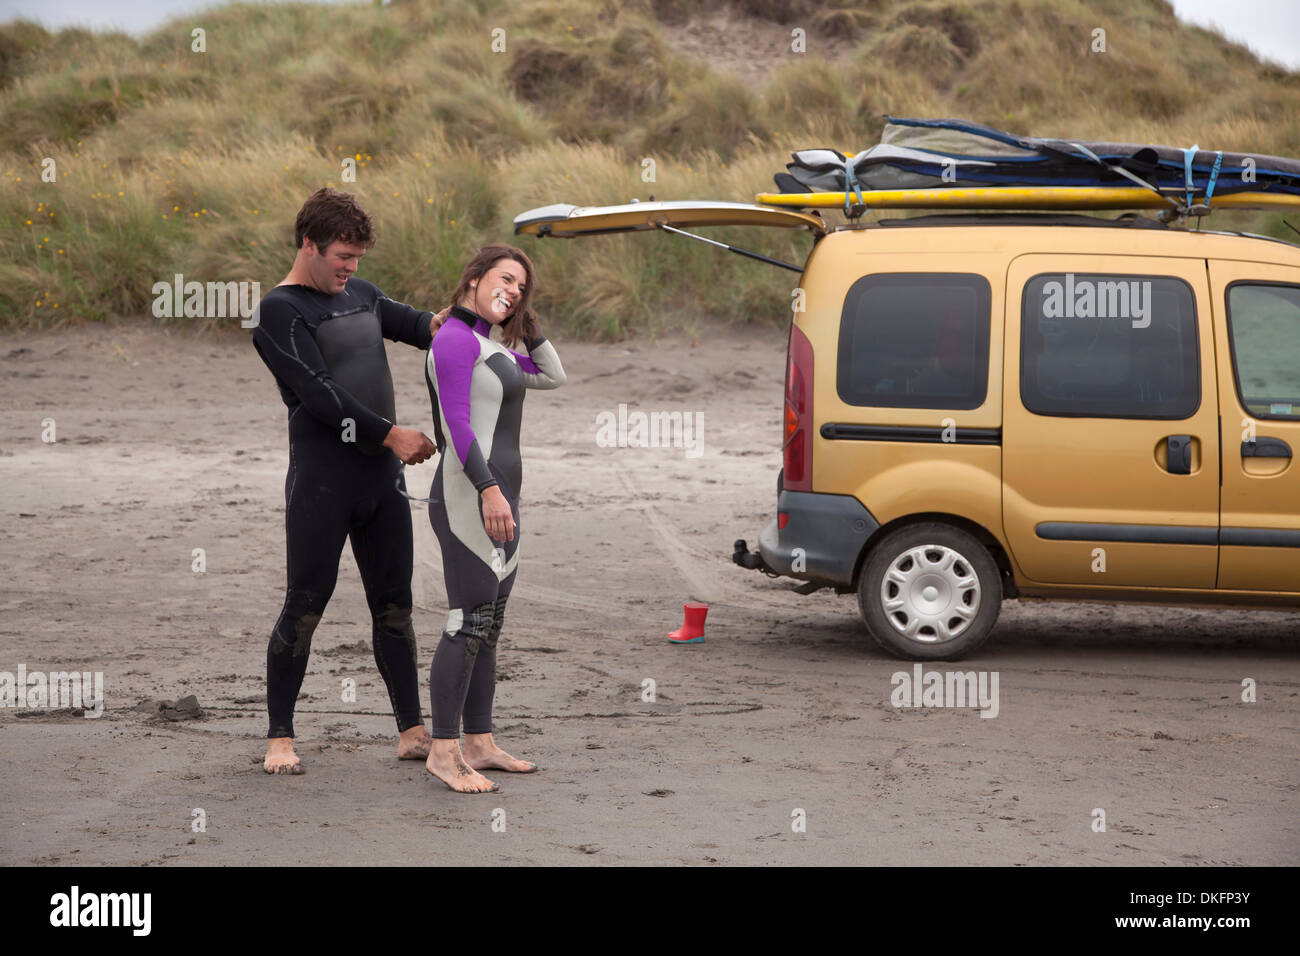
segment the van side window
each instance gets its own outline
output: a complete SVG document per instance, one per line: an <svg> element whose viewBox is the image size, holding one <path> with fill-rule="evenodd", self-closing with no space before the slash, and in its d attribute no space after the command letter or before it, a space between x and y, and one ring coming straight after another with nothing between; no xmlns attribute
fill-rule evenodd
<svg viewBox="0 0 1300 956"><path fill-rule="evenodd" d="M973 409L983 405L987 393L990 331L991 288L985 277L976 274L903 273L868 275L857 280L848 291L843 308L838 345L836 388L840 398L849 405L920 408Z"/></svg>
<svg viewBox="0 0 1300 956"><path fill-rule="evenodd" d="M1026 410L1047 416L1152 419L1186 419L1199 409L1201 391L1195 302L1192 288L1182 279L1158 276L1059 273L1037 275L1027 282L1023 293L1021 349L1021 397Z"/></svg>
<svg viewBox="0 0 1300 956"><path fill-rule="evenodd" d="M1243 407L1253 416L1259 418L1300 418L1300 286L1238 282L1230 285L1227 294L1229 338L1237 393Z"/></svg>

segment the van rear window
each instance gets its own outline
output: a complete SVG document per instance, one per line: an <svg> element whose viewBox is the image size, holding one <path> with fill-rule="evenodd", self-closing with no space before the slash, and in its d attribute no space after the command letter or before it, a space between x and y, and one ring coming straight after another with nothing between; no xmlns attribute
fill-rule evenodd
<svg viewBox="0 0 1300 956"><path fill-rule="evenodd" d="M1300 418L1300 287L1288 285L1238 282L1231 285L1228 291L1228 326L1236 387L1243 407L1255 418Z"/></svg>
<svg viewBox="0 0 1300 956"><path fill-rule="evenodd" d="M990 328L991 288L984 276L973 274L900 273L863 276L852 285L845 299L840 328L837 362L837 393L849 405L969 410L983 405L987 393Z"/></svg>
<svg viewBox="0 0 1300 956"><path fill-rule="evenodd" d="M1021 396L1025 409L1046 416L1184 420L1194 414L1200 405L1200 370L1194 294L1189 284L1178 278L1135 275L1063 273L1037 275L1025 284L1022 308L1021 363Z"/></svg>

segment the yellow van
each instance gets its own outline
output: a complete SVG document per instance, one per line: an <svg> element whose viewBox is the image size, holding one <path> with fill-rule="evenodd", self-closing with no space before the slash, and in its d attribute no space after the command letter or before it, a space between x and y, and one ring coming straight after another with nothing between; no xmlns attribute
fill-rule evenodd
<svg viewBox="0 0 1300 956"><path fill-rule="evenodd" d="M1181 229L1131 215L1112 220L1078 215L941 215L827 227L816 213L736 203L651 202L605 207L549 206L518 216L515 232L556 237L710 225L748 224L808 229L815 243L798 280L803 306L791 323L785 387L784 457L774 520L760 532L757 552L737 540L734 562L809 582L802 590L856 591L868 632L887 650L906 659L953 659L969 653L989 637L1005 597L1300 608L1300 474L1292 450L1300 446L1300 246L1263 237Z"/></svg>

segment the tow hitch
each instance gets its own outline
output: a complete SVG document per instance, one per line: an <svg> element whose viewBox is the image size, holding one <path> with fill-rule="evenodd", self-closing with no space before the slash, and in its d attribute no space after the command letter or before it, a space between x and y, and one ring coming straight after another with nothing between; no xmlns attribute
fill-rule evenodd
<svg viewBox="0 0 1300 956"><path fill-rule="evenodd" d="M770 574L775 574L765 563L760 552L749 550L746 539L736 539L734 545L732 559L734 563L744 568L763 571Z"/></svg>
<svg viewBox="0 0 1300 956"><path fill-rule="evenodd" d="M748 569L759 570L770 577L782 576L767 565L759 551L749 551L746 539L737 539L734 543L732 559L735 564ZM818 582L805 582L791 590L795 593L806 595L829 586Z"/></svg>

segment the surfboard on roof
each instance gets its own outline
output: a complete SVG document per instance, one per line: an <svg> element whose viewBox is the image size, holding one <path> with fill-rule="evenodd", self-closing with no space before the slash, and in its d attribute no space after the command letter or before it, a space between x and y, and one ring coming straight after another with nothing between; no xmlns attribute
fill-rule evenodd
<svg viewBox="0 0 1300 956"><path fill-rule="evenodd" d="M831 148L795 151L785 173L775 174L777 193L758 194L757 202L788 207L822 208L845 204L845 193L865 208L1156 208L1173 204L1257 208L1300 206L1300 161L1274 156L1156 145L1026 137L959 119L906 119L890 117L878 144L850 156Z"/></svg>

